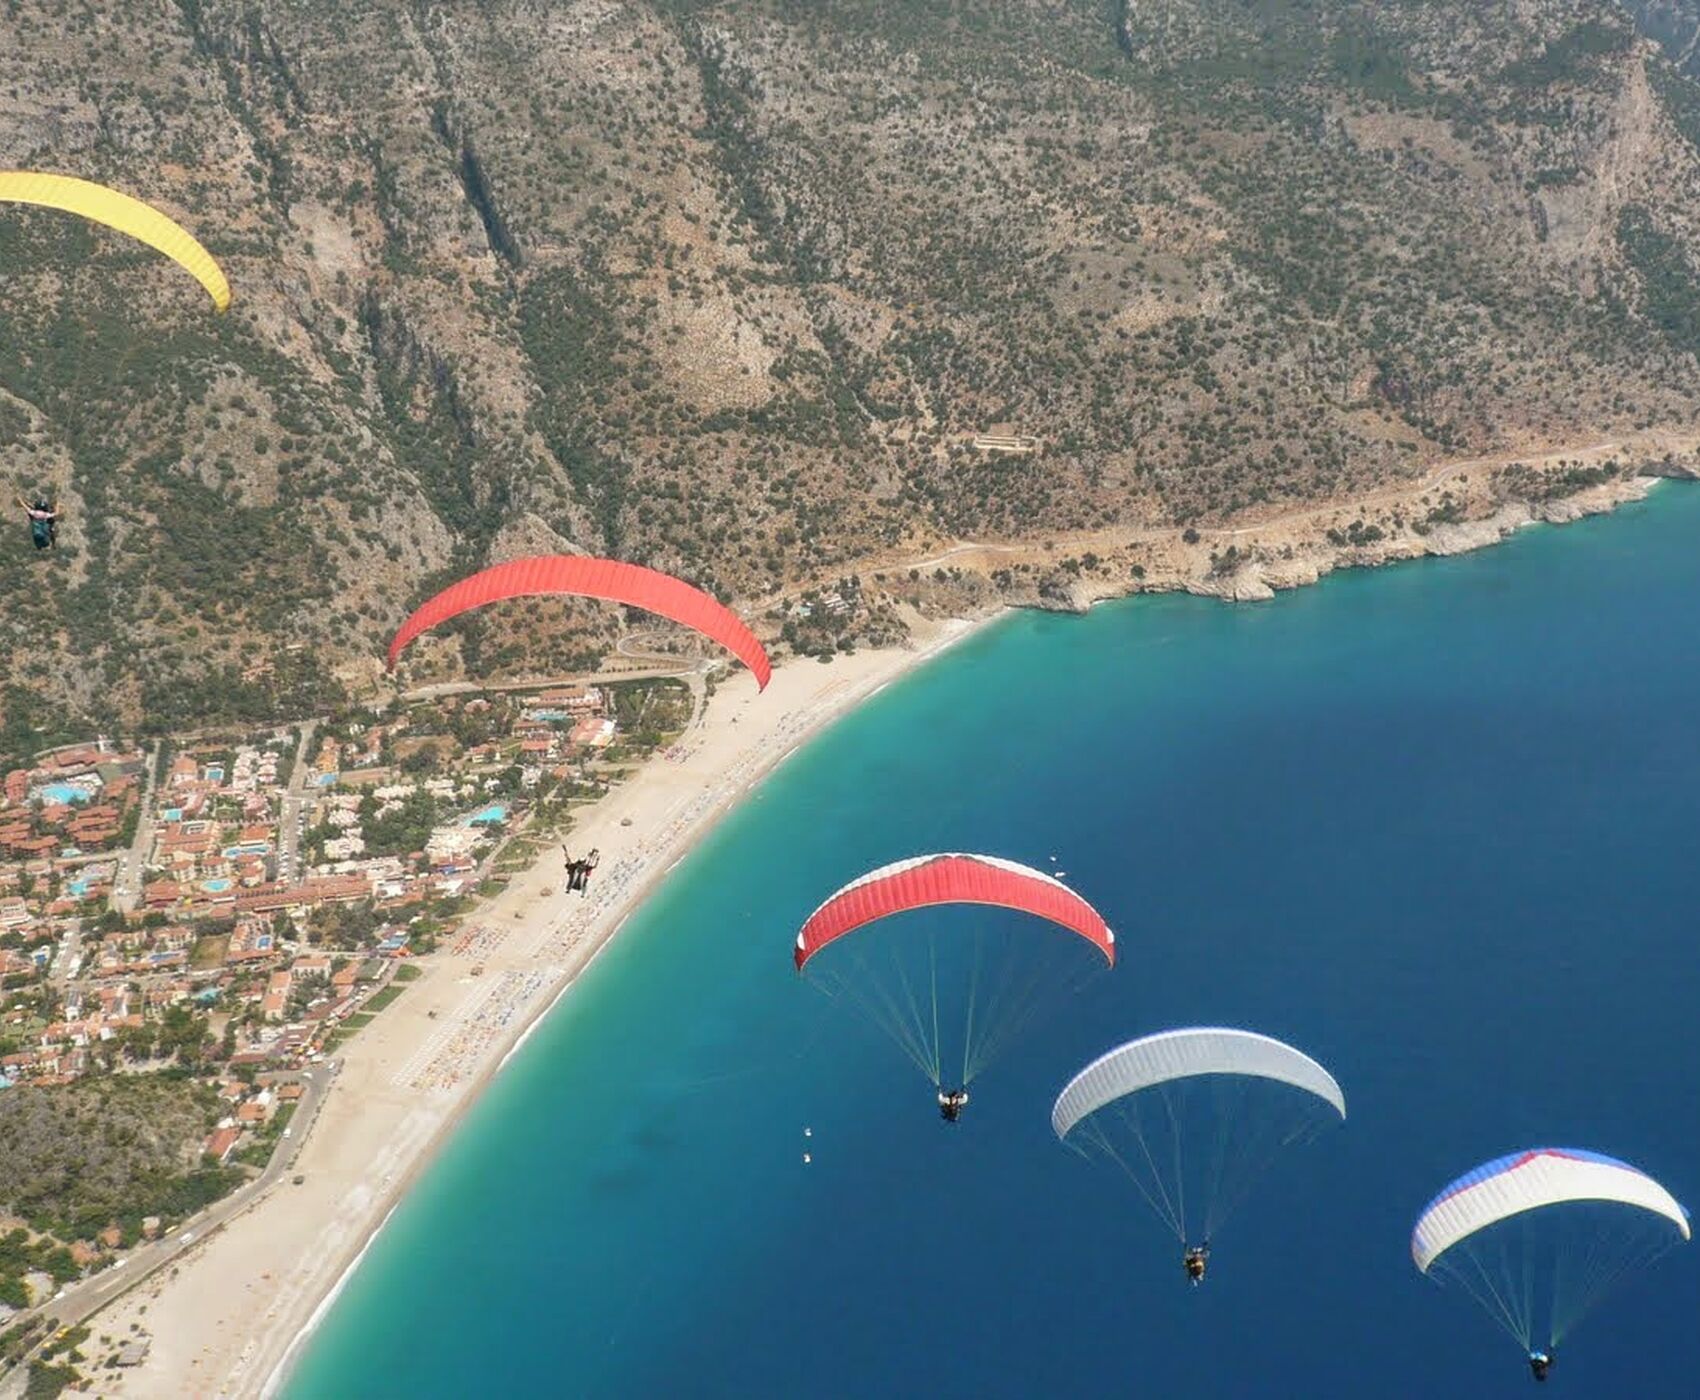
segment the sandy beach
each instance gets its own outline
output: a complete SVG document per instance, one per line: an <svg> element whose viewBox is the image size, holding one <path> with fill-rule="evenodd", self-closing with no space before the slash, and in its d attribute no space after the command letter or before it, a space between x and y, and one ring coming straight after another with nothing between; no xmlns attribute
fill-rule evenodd
<svg viewBox="0 0 1700 1400"><path fill-rule="evenodd" d="M127 1372L102 1374L100 1393L133 1397L237 1397L277 1392L300 1345L377 1229L501 1064L658 881L752 785L811 736L882 686L967 634L976 624L956 622L934 628L909 647L861 651L824 665L800 660L777 670L766 693L758 694L747 671L723 681L697 725L600 802L579 812L571 843L600 848L603 860L588 896L565 894L559 851L519 875L423 965L427 973L345 1048L340 1073L293 1169L303 1183L285 1179L174 1265L92 1318L95 1334L122 1338L141 1328L153 1341L145 1363Z"/></svg>

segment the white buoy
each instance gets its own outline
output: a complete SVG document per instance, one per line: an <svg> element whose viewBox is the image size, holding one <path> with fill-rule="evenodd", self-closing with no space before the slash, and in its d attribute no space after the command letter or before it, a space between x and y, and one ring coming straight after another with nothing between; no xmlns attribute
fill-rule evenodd
<svg viewBox="0 0 1700 1400"><path fill-rule="evenodd" d="M808 1127L805 1127L804 1132L805 1138L812 1137L812 1128Z"/></svg>
<svg viewBox="0 0 1700 1400"><path fill-rule="evenodd" d="M810 1153L804 1153L802 1159L804 1164L809 1164L812 1160Z"/></svg>

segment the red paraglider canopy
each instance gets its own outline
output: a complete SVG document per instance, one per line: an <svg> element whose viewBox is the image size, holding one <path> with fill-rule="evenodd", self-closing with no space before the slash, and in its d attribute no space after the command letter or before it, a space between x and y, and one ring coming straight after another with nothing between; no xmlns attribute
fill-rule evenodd
<svg viewBox="0 0 1700 1400"><path fill-rule="evenodd" d="M838 890L808 918L797 938L793 959L799 972L817 951L841 936L871 922L904 911L944 903L972 903L996 905L1033 914L1079 934L1101 950L1112 967L1115 959L1114 935L1099 912L1061 881L1018 863L984 855L944 853L908 859L874 870Z"/></svg>
<svg viewBox="0 0 1700 1400"><path fill-rule="evenodd" d="M405 620L388 646L388 665L392 670L402 650L420 634L456 615L497 601L519 597L558 594L591 597L638 607L697 631L727 649L747 666L763 690L771 677L771 665L759 641L734 613L705 593L675 577L631 563L583 556L550 555L523 558L496 565L455 583L426 602Z"/></svg>

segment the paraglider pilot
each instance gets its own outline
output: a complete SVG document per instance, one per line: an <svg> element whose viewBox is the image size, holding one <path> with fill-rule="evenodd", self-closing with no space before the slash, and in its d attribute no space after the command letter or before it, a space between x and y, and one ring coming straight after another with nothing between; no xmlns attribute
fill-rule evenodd
<svg viewBox="0 0 1700 1400"><path fill-rule="evenodd" d="M1183 1266L1190 1281L1195 1286L1202 1282L1206 1270L1210 1247L1207 1240L1201 1245L1187 1247L1183 1257Z"/></svg>
<svg viewBox="0 0 1700 1400"><path fill-rule="evenodd" d="M959 1120L963 1109L969 1101L969 1092L963 1087L949 1092L940 1088L937 1098L941 1116L944 1121L955 1123Z"/></svg>
<svg viewBox="0 0 1700 1400"><path fill-rule="evenodd" d="M19 505L23 507L30 522L33 542L38 550L51 548L56 545L56 525L59 515L55 506L47 501L44 495L38 495L34 503L30 503L21 496L17 497Z"/></svg>
<svg viewBox="0 0 1700 1400"><path fill-rule="evenodd" d="M1548 1352L1536 1350L1530 1352L1528 1360L1532 1375L1536 1382L1546 1382L1552 1361L1552 1357Z"/></svg>

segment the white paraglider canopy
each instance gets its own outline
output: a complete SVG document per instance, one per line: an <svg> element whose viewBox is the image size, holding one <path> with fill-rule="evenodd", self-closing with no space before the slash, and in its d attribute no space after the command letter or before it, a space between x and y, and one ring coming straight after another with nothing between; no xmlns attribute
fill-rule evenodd
<svg viewBox="0 0 1700 1400"><path fill-rule="evenodd" d="M1329 1102L1344 1120L1346 1113L1343 1092L1330 1074L1314 1060L1279 1040L1246 1030L1204 1027L1162 1032L1129 1042L1103 1055L1080 1071L1061 1092L1052 1111L1053 1130L1063 1139L1080 1120L1120 1098L1171 1081L1203 1075L1240 1075L1277 1081L1308 1092Z"/></svg>
<svg viewBox="0 0 1700 1400"><path fill-rule="evenodd" d="M1250 1031L1219 1026L1169 1030L1126 1043L1088 1064L1064 1088L1052 1109L1052 1129L1067 1146L1118 1167L1182 1244L1206 1250L1213 1236L1248 1196L1255 1182L1277 1157L1345 1117L1345 1100L1339 1085L1319 1063L1282 1041Z"/></svg>
<svg viewBox="0 0 1700 1400"><path fill-rule="evenodd" d="M1538 1147L1494 1159L1457 1178L1431 1201L1416 1221L1410 1245L1414 1264L1424 1275L1451 1280L1463 1287L1531 1356L1546 1356L1608 1294L1691 1233L1687 1213L1661 1184L1627 1163L1586 1149Z"/></svg>

